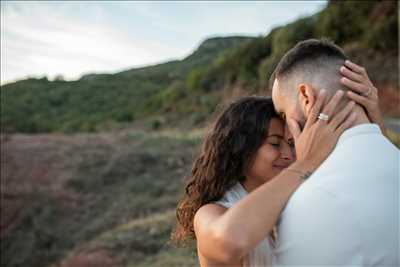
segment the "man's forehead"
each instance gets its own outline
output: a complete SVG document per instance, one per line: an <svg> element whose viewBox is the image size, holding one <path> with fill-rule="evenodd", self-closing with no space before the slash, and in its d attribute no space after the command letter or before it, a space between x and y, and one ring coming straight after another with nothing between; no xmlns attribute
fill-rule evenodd
<svg viewBox="0 0 400 267"><path fill-rule="evenodd" d="M272 96L273 102L276 112L282 112L282 102L281 91L279 87L279 83L277 79L275 79L273 85L272 92Z"/></svg>

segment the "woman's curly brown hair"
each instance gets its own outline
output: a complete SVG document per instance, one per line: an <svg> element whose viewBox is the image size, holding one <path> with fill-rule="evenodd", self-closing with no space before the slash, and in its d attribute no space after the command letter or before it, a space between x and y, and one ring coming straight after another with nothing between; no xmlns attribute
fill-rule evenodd
<svg viewBox="0 0 400 267"><path fill-rule="evenodd" d="M229 105L217 118L211 127L203 142L200 154L195 160L192 167L191 174L187 179L187 183L185 189L185 193L176 210L177 224L171 236L171 241L176 245L183 245L190 240L196 239L194 230L193 221L195 214L200 207L204 205L220 199L225 193L229 189L239 181L241 182L245 180L244 172L250 166L258 149L262 144L267 134L269 123L272 118L279 118L274 109L271 97L253 96L247 96L239 99Z"/></svg>

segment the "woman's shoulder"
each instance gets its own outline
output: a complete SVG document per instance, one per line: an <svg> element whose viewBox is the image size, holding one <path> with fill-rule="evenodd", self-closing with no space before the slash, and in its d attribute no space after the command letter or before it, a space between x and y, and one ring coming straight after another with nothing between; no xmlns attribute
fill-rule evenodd
<svg viewBox="0 0 400 267"><path fill-rule="evenodd" d="M216 202L212 202L207 204L206 204L200 207L197 212L196 214L199 213L203 213L205 212L210 213L208 212L216 213L220 213L221 211L225 211L227 208L217 204Z"/></svg>
<svg viewBox="0 0 400 267"><path fill-rule="evenodd" d="M212 220L216 219L223 214L228 209L220 205L213 203L208 203L199 208L195 214L194 219L194 228L195 232L199 232L197 231L203 227L201 226L208 225Z"/></svg>
<svg viewBox="0 0 400 267"><path fill-rule="evenodd" d="M218 200L204 205L198 209L194 217L194 225L196 229L196 224L202 223L208 223L212 220L220 216L229 208L246 195L246 193L239 182L226 191L222 198Z"/></svg>

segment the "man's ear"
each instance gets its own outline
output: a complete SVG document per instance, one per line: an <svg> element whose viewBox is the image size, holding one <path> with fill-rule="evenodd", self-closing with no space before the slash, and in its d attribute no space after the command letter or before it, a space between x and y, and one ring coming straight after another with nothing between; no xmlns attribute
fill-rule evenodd
<svg viewBox="0 0 400 267"><path fill-rule="evenodd" d="M310 85L302 83L303 84L299 84L297 88L299 93L298 95L301 108L305 116L309 117L308 116L316 100L316 91Z"/></svg>

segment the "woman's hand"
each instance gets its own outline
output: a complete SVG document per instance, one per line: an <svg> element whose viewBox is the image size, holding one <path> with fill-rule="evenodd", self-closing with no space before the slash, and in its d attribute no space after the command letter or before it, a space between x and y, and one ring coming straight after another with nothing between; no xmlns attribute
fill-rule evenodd
<svg viewBox="0 0 400 267"><path fill-rule="evenodd" d="M383 133L386 135L386 130L384 126L383 119L379 107L379 101L378 92L377 88L373 85L369 78L366 69L346 59L345 65L340 68L340 73L344 76L341 80L341 83L353 91L347 91L347 96L351 99L365 107L368 116L371 122L379 125Z"/></svg>
<svg viewBox="0 0 400 267"><path fill-rule="evenodd" d="M296 151L297 161L306 169L297 171L313 172L328 156L334 148L341 134L353 124L356 118L355 113L351 113L356 102L351 101L339 112L333 115L333 112L343 96L344 92L339 90L332 98L327 105L323 108L322 113L328 116L328 120L324 120L319 118L323 104L325 100L326 94L326 90L321 90L307 120L302 132L297 122L289 117L287 120L288 126L294 138Z"/></svg>

